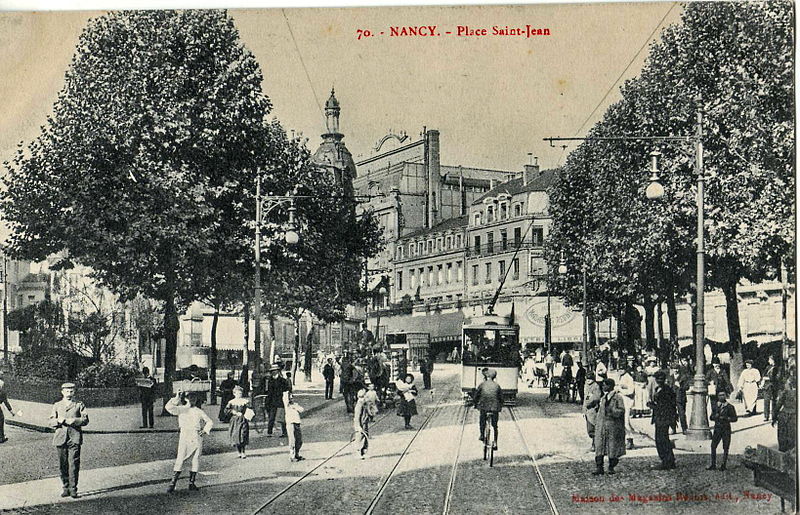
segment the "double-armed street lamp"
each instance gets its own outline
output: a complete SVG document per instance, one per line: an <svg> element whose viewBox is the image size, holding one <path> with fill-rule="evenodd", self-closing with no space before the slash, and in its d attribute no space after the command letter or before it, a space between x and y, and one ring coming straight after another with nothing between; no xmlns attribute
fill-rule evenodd
<svg viewBox="0 0 800 515"><path fill-rule="evenodd" d="M703 172L703 112L698 110L696 117L695 134L690 136L632 136L569 138L543 138L551 144L556 141L645 141L667 143L690 143L694 145L696 186L697 226L697 247L696 251L697 261L695 335L695 374L691 391L693 398L693 405L686 437L691 440L709 440L711 435L707 413L707 388L704 370L704 347L705 343L704 326L705 251L704 246L704 186L705 180ZM655 151L650 153L651 163L650 183L645 192L648 199L654 201L663 198L665 191L658 174L658 158L661 154Z"/></svg>
<svg viewBox="0 0 800 515"><path fill-rule="evenodd" d="M547 313L545 317L545 345L548 353L552 351L552 327L551 304L550 284L552 281L551 270L548 264L547 273L548 277L547 292ZM561 276L565 275L567 272L566 264L563 251L560 256L559 265L556 272Z"/></svg>
<svg viewBox="0 0 800 515"><path fill-rule="evenodd" d="M261 225L267 215L280 206L288 206L288 219L282 236L288 245L296 245L299 241L299 235L296 229L296 222L295 217L296 213L295 200L305 196L293 195L275 196L271 194L263 197L261 191L261 177L259 173L256 180L255 256L254 299L254 323L255 327L254 342L255 357L254 370L261 361L261 327L260 323L261 315ZM244 359L246 360L246 353Z"/></svg>

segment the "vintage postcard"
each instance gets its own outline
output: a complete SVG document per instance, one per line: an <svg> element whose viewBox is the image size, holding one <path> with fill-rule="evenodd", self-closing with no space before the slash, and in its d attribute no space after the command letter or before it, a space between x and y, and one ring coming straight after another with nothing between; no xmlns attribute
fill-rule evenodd
<svg viewBox="0 0 800 515"><path fill-rule="evenodd" d="M0 194L3 355L0 361L0 513L425 513L794 513L797 489L795 4L778 0L730 2L532 3L521 5L203 8L77 11L0 10Z"/></svg>

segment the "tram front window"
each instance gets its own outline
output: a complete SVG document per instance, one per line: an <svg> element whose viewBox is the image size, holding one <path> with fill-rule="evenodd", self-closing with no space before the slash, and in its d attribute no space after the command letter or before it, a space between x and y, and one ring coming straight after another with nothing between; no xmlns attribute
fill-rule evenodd
<svg viewBox="0 0 800 515"><path fill-rule="evenodd" d="M510 360L516 352L515 351L517 344L515 335L499 329L464 329L464 364L504 364Z"/></svg>

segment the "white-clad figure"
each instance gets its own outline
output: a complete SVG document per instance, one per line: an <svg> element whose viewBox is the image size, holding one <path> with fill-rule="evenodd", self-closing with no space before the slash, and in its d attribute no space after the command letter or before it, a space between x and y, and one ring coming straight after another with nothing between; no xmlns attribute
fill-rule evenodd
<svg viewBox="0 0 800 515"><path fill-rule="evenodd" d="M213 427L213 420L201 409L202 399L198 392L187 392L185 403L181 398L180 391L176 396L169 400L165 407L170 414L178 416L180 431L176 460L173 468L174 474L167 491L169 493L173 492L186 460L192 458L189 481L189 490L199 490L195 483L197 473L199 469L199 461L202 454L203 436L210 434Z"/></svg>
<svg viewBox="0 0 800 515"><path fill-rule="evenodd" d="M745 362L745 369L741 372L738 383L737 388L741 391L744 404L744 408L748 415L756 415L756 405L759 389L759 384L762 378L758 369L754 368L751 359Z"/></svg>

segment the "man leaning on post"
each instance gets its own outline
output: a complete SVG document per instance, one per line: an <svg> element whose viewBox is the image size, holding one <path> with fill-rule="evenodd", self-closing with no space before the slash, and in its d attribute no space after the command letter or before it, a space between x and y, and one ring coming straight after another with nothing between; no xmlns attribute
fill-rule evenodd
<svg viewBox="0 0 800 515"><path fill-rule="evenodd" d="M61 479L63 487L61 496L78 498L77 487L80 465L80 454L83 437L82 429L89 421L84 403L74 399L75 383L63 383L61 387L62 399L54 404L50 418L51 425L55 428L53 443L58 450Z"/></svg>

